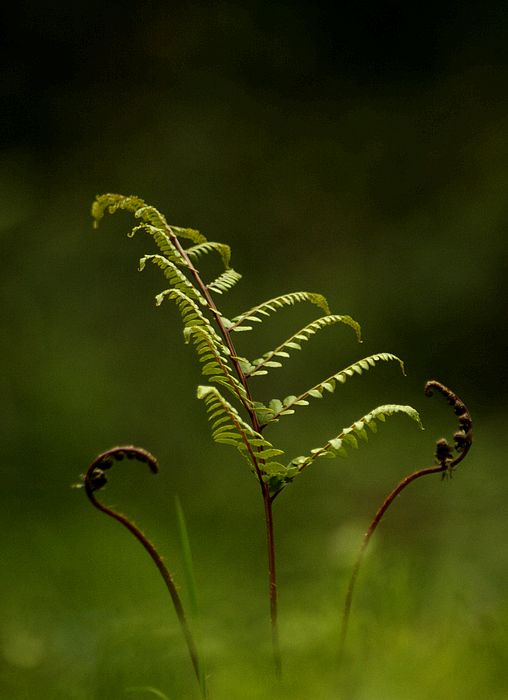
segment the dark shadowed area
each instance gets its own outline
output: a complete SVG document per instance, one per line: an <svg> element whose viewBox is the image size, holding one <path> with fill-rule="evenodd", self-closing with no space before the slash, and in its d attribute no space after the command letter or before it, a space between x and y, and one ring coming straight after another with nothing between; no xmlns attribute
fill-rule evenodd
<svg viewBox="0 0 508 700"><path fill-rule="evenodd" d="M507 698L508 577L505 458L508 183L508 16L505 3L327 3L209 2L83 3L18 2L1 31L0 225L2 338L0 343L3 471L0 505L2 572L0 583L0 696L11 699L94 700L153 696L153 687L173 699L199 697L181 635L157 573L134 540L91 508L81 490L70 489L98 453L117 444L139 444L158 456L162 472L155 478L134 462L117 466L103 500L130 514L160 547L186 599L185 568L177 532L174 496L179 495L189 527L201 615L199 625L213 700L252 699L394 700ZM134 193L163 211L171 223L200 229L209 239L232 245L232 264L244 279L218 301L229 318L265 299L303 289L325 294L334 313L349 314L362 324L363 346L346 327L326 328L271 374L251 381L260 401L299 393L358 358L385 350L405 359L407 377L388 363L360 376L275 426L272 436L290 456L307 453L378 404L410 404L420 412L425 432L396 416L347 460L320 460L275 501L284 682L274 686L271 669L263 511L258 486L237 451L213 443L196 386L203 382L193 350L182 341L180 317L168 302L157 309L152 298L167 285L157 268L137 272L139 256L156 251L148 236L125 237L135 222L122 212L92 230L90 204L102 192ZM432 464L435 439L453 434L457 422L441 397L424 398L423 383L431 377L447 384L467 403L476 425L474 450L452 480L425 479L402 495L377 533L361 574L352 615L347 665L337 664L340 611L356 549L376 507L404 473ZM237 340L240 354L256 358L319 314L303 305L282 310ZM212 276L212 260L202 266Z"/></svg>

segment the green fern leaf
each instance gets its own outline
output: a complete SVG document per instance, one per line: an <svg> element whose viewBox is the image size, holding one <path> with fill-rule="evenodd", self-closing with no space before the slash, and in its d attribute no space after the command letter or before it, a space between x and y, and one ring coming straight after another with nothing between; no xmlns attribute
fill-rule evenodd
<svg viewBox="0 0 508 700"><path fill-rule="evenodd" d="M135 217L163 232L176 237L180 237L188 239L197 244L201 244L207 241L206 237L199 232L193 229L180 227L168 224L166 219L162 213L158 211L155 207L147 205L141 198L134 196L127 196L118 194L106 193L108 194L98 195L92 205L92 216L94 220L94 228L98 227L100 221L104 216L106 209L111 215L120 209L134 213Z"/></svg>
<svg viewBox="0 0 508 700"><path fill-rule="evenodd" d="M215 292L219 294L226 292L231 288L241 279L241 275L231 268L229 268L216 278L214 281L207 285L208 289Z"/></svg>
<svg viewBox="0 0 508 700"><path fill-rule="evenodd" d="M123 210L134 213L135 217L150 225L162 231L167 230L169 233L169 226L163 214L154 207L146 204L141 198L134 196L127 196L119 194L107 193L108 194L98 195L92 205L92 216L94 219L94 227L97 228L106 211L112 215L119 210Z"/></svg>
<svg viewBox="0 0 508 700"><path fill-rule="evenodd" d="M196 244L201 244L207 242L206 237L197 230L189 228L183 228L178 226L172 225L167 226L173 234L180 238L185 238L191 241Z"/></svg>
<svg viewBox="0 0 508 700"><path fill-rule="evenodd" d="M334 374L298 396L290 396L283 400L283 409L272 414L269 422L276 420L282 415L287 415L294 413L293 406L308 405L307 398L322 398L325 391L333 394L337 383L343 384L351 377L358 373L359 375L375 366L379 361L394 361L398 362L404 374L404 365L401 359L390 353L378 353L362 359L354 363Z"/></svg>
<svg viewBox="0 0 508 700"><path fill-rule="evenodd" d="M155 296L157 306L161 305L165 298L174 300L180 312L184 326L184 338L185 336L185 329L196 326L202 326L213 339L215 344L223 355L229 356L230 352L228 348L224 345L220 336L215 330L208 319L194 301L183 292L177 289L167 289Z"/></svg>
<svg viewBox="0 0 508 700"><path fill-rule="evenodd" d="M384 422L386 418L399 413L403 413L413 420L423 429L418 412L412 406L391 404L377 407L348 427L343 429L339 434L325 443L322 447L311 450L310 455L297 457L290 462L289 467L297 467L299 473L306 468L316 459L322 457L328 457L332 458L337 456L348 457L347 447L359 448L359 440L366 442L368 438L367 427L374 433L377 429L376 420Z"/></svg>
<svg viewBox="0 0 508 700"><path fill-rule="evenodd" d="M231 257L231 249L229 245L221 243L207 241L196 245L186 249L186 253L190 258L195 260L199 259L202 255L207 254L215 250L221 257L225 268L228 269Z"/></svg>
<svg viewBox="0 0 508 700"><path fill-rule="evenodd" d="M240 356L235 356L234 359L236 360L245 376L249 376L248 375L254 368L252 364L245 358Z"/></svg>
<svg viewBox="0 0 508 700"><path fill-rule="evenodd" d="M92 205L91 213L94 220L94 228L98 228L100 220L104 217L105 212L113 214L119 209L128 211L135 214L138 211L146 208L146 203L141 198L134 196L127 196L119 194L107 193L108 194L98 195ZM163 215L158 212L156 216L153 212L146 212L144 220L148 223L155 225L153 226L167 225Z"/></svg>
<svg viewBox="0 0 508 700"><path fill-rule="evenodd" d="M140 260L139 265L139 270L142 271L145 267L147 261L154 263L163 271L164 275L174 289L179 290L191 298L197 301L203 305L207 305L207 302L185 275L175 264L163 256L156 254L144 255Z"/></svg>
<svg viewBox="0 0 508 700"><path fill-rule="evenodd" d="M143 230L153 237L161 253L169 260L175 264L182 266L188 267L187 261L182 257L180 253L174 245L169 234L164 230L150 224L143 223L136 226L128 233L128 237L134 237L138 231Z"/></svg>
<svg viewBox="0 0 508 700"><path fill-rule="evenodd" d="M260 473L266 481L277 475L284 477L287 472L287 468L278 462L274 462L272 457L284 455L283 451L277 449L260 434L253 429L247 422L242 419L238 412L222 395L215 387L207 386L198 386L197 397L205 402L209 420L211 424L212 436L216 442L235 446L248 460L252 470L256 474Z"/></svg>
<svg viewBox="0 0 508 700"><path fill-rule="evenodd" d="M184 331L184 336L187 342L191 339L195 346L199 360L202 364L202 372L209 380L226 387L245 407L252 408L252 402L248 397L244 387L232 373L228 363L227 357L223 352L225 348L222 343L218 344L202 325L187 326Z"/></svg>
<svg viewBox="0 0 508 700"><path fill-rule="evenodd" d="M149 206L139 197L107 193L109 194L98 195L93 203L91 212L94 220L94 228L98 228L100 222L106 212L113 214L120 209L134 213L135 217L142 220L143 224L135 227L130 233L131 238L141 227L153 236L161 252L172 262L182 265L188 265L171 241L171 237L180 237L189 239L196 244L202 244L206 242L206 238L197 230L175 226L169 226L164 215L153 206Z"/></svg>
<svg viewBox="0 0 508 700"><path fill-rule="evenodd" d="M331 313L327 302L324 296L316 293L302 292L294 292L279 296L262 303L239 315L234 318L230 330L250 330L250 327L242 326L243 322L261 322L263 317L269 316L276 311L286 306L290 306L300 302L307 301L318 306L325 311L326 315Z"/></svg>
<svg viewBox="0 0 508 700"><path fill-rule="evenodd" d="M291 355L286 351L289 349L301 350L301 343L307 341L320 330L328 326L338 323L343 323L353 328L357 336L358 341L361 342L361 332L360 325L349 316L345 315L330 315L321 317L310 323L293 335L272 351L265 353L262 357L252 361L252 367L246 374L246 376L256 376L267 373L262 368L271 367L279 367L283 365L276 358L287 358Z"/></svg>

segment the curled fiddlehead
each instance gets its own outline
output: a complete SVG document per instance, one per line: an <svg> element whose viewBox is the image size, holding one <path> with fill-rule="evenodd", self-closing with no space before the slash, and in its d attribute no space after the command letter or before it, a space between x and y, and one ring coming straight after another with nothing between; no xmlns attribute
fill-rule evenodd
<svg viewBox="0 0 508 700"><path fill-rule="evenodd" d="M444 396L458 417L459 429L453 434L454 444L454 448L457 454L454 458L453 453L453 449L445 438L439 439L436 443L436 450L435 454L436 460L441 467L443 478L447 475L451 476L454 470L467 454L471 447L473 438L472 427L472 420L469 412L463 401L453 392L446 386L435 380L429 380L425 386L424 391L427 396L432 396L435 390L436 390Z"/></svg>
<svg viewBox="0 0 508 700"><path fill-rule="evenodd" d="M171 597L188 649L197 679L200 685L203 697L207 697L205 680L196 645L188 624L181 599L171 574L154 545L129 518L100 502L95 495L108 483L107 472L116 462L125 458L133 459L146 464L152 473L158 473L158 466L156 458L149 452L141 448L129 445L114 447L98 455L92 462L83 477L83 483L86 494L93 506L125 527L140 543L148 553L159 571Z"/></svg>
<svg viewBox="0 0 508 700"><path fill-rule="evenodd" d="M403 478L387 496L371 521L362 541L352 572L347 590L342 619L340 646L341 656L346 638L355 585L367 546L371 538L386 512L397 496L411 483L421 477L432 474L441 473L443 478L450 476L461 461L465 458L471 447L473 437L471 416L465 404L456 394L443 384L435 380L430 380L425 385L424 390L425 396L432 396L435 391L441 393L452 407L458 419L459 429L453 434L454 446L453 448L444 437L437 440L435 448L435 459L437 464L415 471Z"/></svg>
<svg viewBox="0 0 508 700"><path fill-rule="evenodd" d="M95 497L94 493L104 487L108 482L105 472L111 468L115 461L119 461L125 458L130 459L135 459L140 462L147 464L152 473L158 473L158 466L156 458L147 451L142 448L131 446L119 446L110 449L98 455L92 462L83 478L85 490L93 505L103 512L109 513L110 509L100 503ZM111 511L112 515L116 519L117 514Z"/></svg>

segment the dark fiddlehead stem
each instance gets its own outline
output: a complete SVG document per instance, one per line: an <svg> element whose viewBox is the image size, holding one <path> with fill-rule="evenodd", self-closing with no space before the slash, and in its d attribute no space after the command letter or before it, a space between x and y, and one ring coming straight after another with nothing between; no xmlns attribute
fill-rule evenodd
<svg viewBox="0 0 508 700"><path fill-rule="evenodd" d="M203 697L207 699L207 692L204 674L202 670L196 645L188 624L181 600L172 576L154 545L141 531L135 524L124 515L101 503L96 497L96 492L103 488L108 481L106 472L112 467L115 462L124 458L133 459L146 464L152 473L156 474L158 470L158 464L154 456L142 448L131 446L120 446L109 449L97 456L92 462L83 478L84 486L87 496L93 506L121 524L137 539L148 553L159 571L169 592L184 636L194 669Z"/></svg>
<svg viewBox="0 0 508 700"><path fill-rule="evenodd" d="M430 380L425 384L424 391L425 395L430 396L436 391L442 394L447 400L458 417L459 429L454 433L454 449L443 437L436 442L435 457L437 464L413 472L401 480L385 499L373 518L365 534L354 565L347 590L343 611L340 642L340 652L342 656L346 637L355 585L367 546L371 538L386 512L397 496L411 483L421 477L432 474L441 473L443 478L450 476L458 465L466 456L472 446L472 419L466 406L460 398L446 386L435 380Z"/></svg>

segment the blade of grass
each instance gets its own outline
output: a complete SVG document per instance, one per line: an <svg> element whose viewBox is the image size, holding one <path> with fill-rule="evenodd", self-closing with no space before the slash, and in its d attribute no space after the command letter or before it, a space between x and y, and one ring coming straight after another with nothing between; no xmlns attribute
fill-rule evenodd
<svg viewBox="0 0 508 700"><path fill-rule="evenodd" d="M199 631L199 608L191 545L185 515L178 494L175 497L175 507L177 519L177 526L184 571L184 575L189 596L190 607L191 613L198 625L198 633ZM199 680L204 696L208 697L205 668L203 662L200 664L200 676Z"/></svg>
<svg viewBox="0 0 508 700"><path fill-rule="evenodd" d="M197 591L191 547L186 520L182 506L179 497L175 495L175 507L177 519L178 534L184 569L184 574L187 588L189 595L190 608L194 617L199 617L199 609Z"/></svg>

